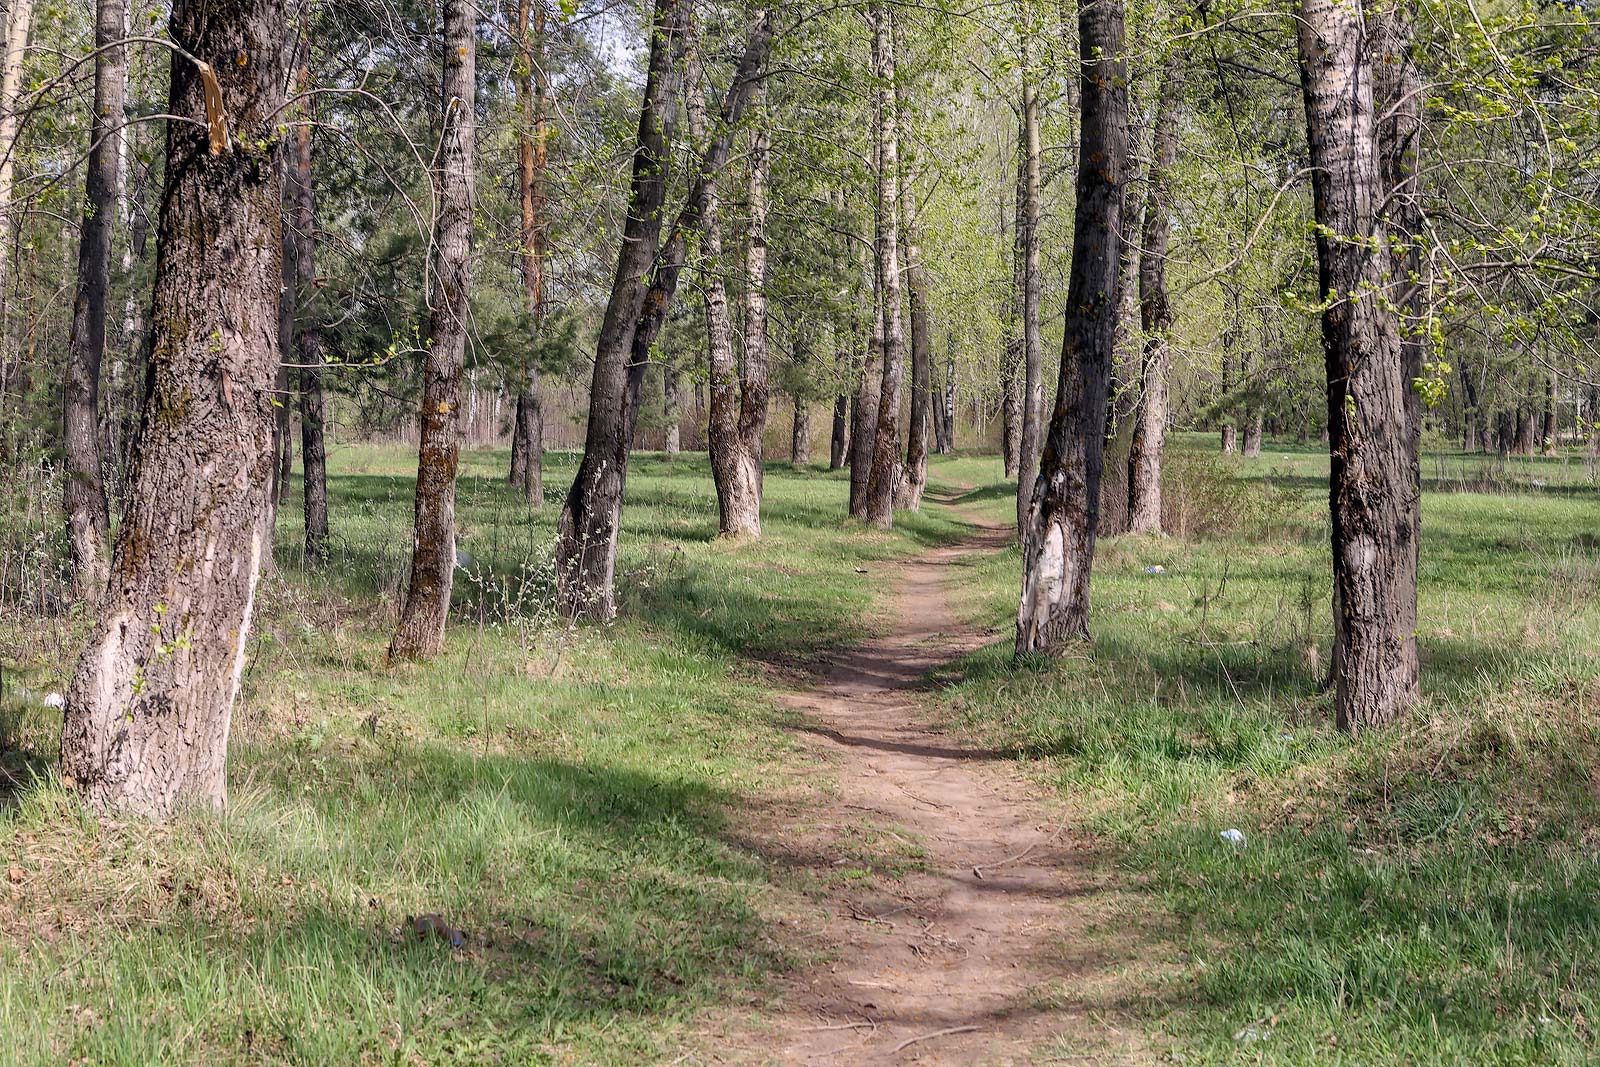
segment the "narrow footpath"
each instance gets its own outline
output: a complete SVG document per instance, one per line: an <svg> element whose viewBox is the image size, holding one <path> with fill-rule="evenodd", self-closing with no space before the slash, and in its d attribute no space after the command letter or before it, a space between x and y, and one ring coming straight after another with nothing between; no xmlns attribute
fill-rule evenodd
<svg viewBox="0 0 1600 1067"><path fill-rule="evenodd" d="M842 655L823 669L817 686L787 698L806 718L836 785L827 800L836 815L916 843L923 850L919 869L903 877L844 888L823 903L832 916L828 964L795 977L776 1016L763 1019L722 1052L735 1062L820 1065L895 1064L983 1065L1071 1063L1130 1064L1146 1062L1133 1035L1114 1021L1137 931L1118 933L1117 877L1104 860L1085 849L1061 813L1040 797L1042 789L998 754L970 748L931 728L917 694L928 672L996 638L958 622L949 607L950 586L964 555L1003 550L1012 530L984 523L971 539L883 568L884 585L893 586L891 631Z"/></svg>

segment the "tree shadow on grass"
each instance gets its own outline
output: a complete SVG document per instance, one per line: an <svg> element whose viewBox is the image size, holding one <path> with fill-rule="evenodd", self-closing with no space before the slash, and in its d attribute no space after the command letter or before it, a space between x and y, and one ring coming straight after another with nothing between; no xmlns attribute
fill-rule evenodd
<svg viewBox="0 0 1600 1067"><path fill-rule="evenodd" d="M645 1062L687 1014L733 998L788 961L788 949L763 923L756 905L766 881L767 860L725 837L723 811L736 808L738 795L691 778L521 754L478 755L385 737L341 750L304 751L285 740L239 753L235 809L194 836L173 837L170 850L207 850L192 862L218 865L237 897L203 907L176 878L160 904L114 934L79 931L78 939L8 962L16 992L43 1000L36 1018L66 1047L96 1063L142 1063L143 1050L185 1047L211 1063L254 1054L273 1061L352 1063L393 1056L410 1061L531 1062L566 1044L592 1042L590 1052ZM98 976L71 1011L53 1011L50 976L80 971ZM460 951L437 937L418 937L405 916L435 912L467 935ZM61 901L94 914L111 901Z"/></svg>

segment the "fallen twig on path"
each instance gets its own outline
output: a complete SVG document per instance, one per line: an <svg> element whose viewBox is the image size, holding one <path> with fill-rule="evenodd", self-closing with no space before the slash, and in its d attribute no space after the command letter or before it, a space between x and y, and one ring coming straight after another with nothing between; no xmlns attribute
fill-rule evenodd
<svg viewBox="0 0 1600 1067"><path fill-rule="evenodd" d="M891 1055L896 1054L913 1044L945 1036L961 1033L979 1031L980 1027L973 1025L967 1025L948 1028L912 1037L903 1041L891 1050Z"/></svg>

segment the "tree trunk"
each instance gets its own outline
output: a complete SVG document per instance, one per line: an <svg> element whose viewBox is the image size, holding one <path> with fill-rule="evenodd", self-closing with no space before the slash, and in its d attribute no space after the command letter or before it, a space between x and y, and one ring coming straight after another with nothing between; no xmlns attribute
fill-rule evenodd
<svg viewBox="0 0 1600 1067"><path fill-rule="evenodd" d="M892 19L888 5L880 0L873 8L873 57L875 71L879 168L877 173L878 227L875 244L876 277L883 328L883 365L871 462L864 498L864 518L869 524L886 529L892 525L895 488L901 471L899 455L900 415L905 342L901 312L901 286L899 256L898 149L898 124L895 112L896 71Z"/></svg>
<svg viewBox="0 0 1600 1067"><path fill-rule="evenodd" d="M1321 293L1360 295L1332 302L1321 318L1327 367L1335 632L1332 672L1338 725L1350 732L1387 723L1403 715L1417 699L1418 667L1416 636L1417 597L1415 495L1420 491L1407 445L1410 439L1402 353L1396 317L1381 295L1394 280L1388 232L1378 212L1384 196L1374 116L1372 75L1360 11L1337 0L1300 0L1298 37L1318 227L1317 244Z"/></svg>
<svg viewBox="0 0 1600 1067"><path fill-rule="evenodd" d="M517 42L519 53L516 81L519 147L519 198L521 218L522 271L526 306L534 331L542 329L547 203L546 191L548 78L545 50L546 7L544 0L518 0L516 12ZM535 346L531 342L523 370L524 381L518 394L513 436L510 483L521 491L526 502L533 507L543 506L542 457L543 408Z"/></svg>
<svg viewBox="0 0 1600 1067"><path fill-rule="evenodd" d="M1264 419L1262 411L1257 407L1253 407L1248 410L1241 452L1245 458L1255 458L1261 455L1263 441Z"/></svg>
<svg viewBox="0 0 1600 1067"><path fill-rule="evenodd" d="M126 83L126 48L119 43L124 37L125 0L98 0L96 9L94 95L78 256L78 275L64 386L63 439L65 458L64 500L74 593L82 601L92 603L104 592L108 578L109 513L102 473L99 408L101 370L105 349L110 267Z"/></svg>
<svg viewBox="0 0 1600 1067"><path fill-rule="evenodd" d="M11 252L17 227L18 205L13 203L16 144L20 120L23 67L29 39L34 0L10 0L5 32L5 51L0 60L0 307L6 299Z"/></svg>
<svg viewBox="0 0 1600 1067"><path fill-rule="evenodd" d="M271 486L273 380L279 360L275 319L281 283L281 170L276 159L285 82L283 6L270 0L185 0L172 7L172 37L213 68L228 132L207 133L204 83L195 62L173 59L168 112L186 119L169 123L153 304L155 333L149 392L136 445L128 505L118 532L106 598L68 690L61 744L61 773L97 807L162 819L187 806L223 807L226 796L225 760L230 721L245 663Z"/></svg>
<svg viewBox="0 0 1600 1067"><path fill-rule="evenodd" d="M388 649L388 660L428 660L442 652L456 561L455 495L461 431L460 411L468 325L473 221L473 181L475 129L475 8L466 0L443 0L443 60L441 141L434 183L438 213L435 222L428 346L424 362L423 398L419 421L419 454L415 501L414 536L410 582L395 634Z"/></svg>
<svg viewBox="0 0 1600 1067"><path fill-rule="evenodd" d="M1021 157L1020 137L1012 247L1013 257L1013 279L1006 346L1002 356L1001 378L1002 382L1002 452L1003 472L1006 478L1018 478L1020 473L1021 442L1025 385L1025 372L1023 366L1025 343L1022 321L1023 299L1027 276L1024 237L1026 202L1026 169Z"/></svg>
<svg viewBox="0 0 1600 1067"><path fill-rule="evenodd" d="M1221 452L1225 455L1237 454L1237 433L1232 392L1234 385L1230 373L1238 333L1237 324L1237 295L1230 291L1226 304L1227 313L1232 317L1224 326L1221 340L1220 383L1222 398Z"/></svg>
<svg viewBox="0 0 1600 1067"><path fill-rule="evenodd" d="M946 456L955 452L955 330L949 330L949 355L944 363L944 389L941 393L942 400L939 404L939 420L944 426L944 441L939 448L939 454Z"/></svg>
<svg viewBox="0 0 1600 1067"><path fill-rule="evenodd" d="M681 414L679 370L675 357L667 356L662 369L663 393L664 451L669 459L681 454Z"/></svg>
<svg viewBox="0 0 1600 1067"><path fill-rule="evenodd" d="M295 349L298 368L302 453L304 520L304 557L308 563L319 565L326 561L330 537L326 473L325 410L320 309L316 303L316 221L313 164L313 105L309 97L302 105L304 113L293 134L293 158L289 172L294 212L294 230L284 238L287 245L292 239L296 260L295 301L298 334ZM302 64L297 78L302 92L310 87L309 38L303 32L301 44Z"/></svg>
<svg viewBox="0 0 1600 1067"><path fill-rule="evenodd" d="M876 416L881 376L883 341L883 317L878 308L878 286L873 282L873 307L868 339L864 352L864 363L852 402L849 452L850 484L849 515L861 520L866 517L866 492L877 429Z"/></svg>
<svg viewBox="0 0 1600 1067"><path fill-rule="evenodd" d="M769 409L768 276L768 186L770 170L770 134L767 127L765 83L757 79L751 93L751 105L759 115L752 126L747 193L748 220L744 287L745 317L744 362L738 427L745 464L742 476L753 486L754 514L753 536L761 534L759 512L763 487L764 438Z"/></svg>
<svg viewBox="0 0 1600 1067"><path fill-rule="evenodd" d="M661 249L662 210L680 77L676 67L690 20L690 6L681 0L657 0L628 211L616 275L597 344L584 455L558 521L556 572L558 607L569 618L587 616L608 620L615 615L614 574L623 495L644 377L653 345L670 308L687 254L689 235L701 226L710 189L709 180L725 167L734 133L771 44L772 13L762 11L753 22L733 80L723 98L714 137L701 154L686 204L674 223L670 241Z"/></svg>
<svg viewBox="0 0 1600 1067"><path fill-rule="evenodd" d="M1016 653L1056 650L1069 641L1088 637L1090 577L1098 522L1106 413L1119 298L1122 195L1127 152L1127 116L1122 3L1108 1L1079 7L1080 91L1080 131L1073 249L1057 395L1023 539L1024 569L1016 639Z"/></svg>
<svg viewBox="0 0 1600 1067"><path fill-rule="evenodd" d="M911 392L905 463L896 493L895 507L905 510L918 510L926 486L932 404L931 330L929 320L927 285L924 278L916 196L907 174L908 167L901 167L898 179L904 241L904 277L909 306L911 365ZM901 140L909 147L912 142L907 111L901 93L897 91L895 95Z"/></svg>
<svg viewBox="0 0 1600 1067"><path fill-rule="evenodd" d="M1170 240L1172 170L1176 164L1183 88L1184 51L1174 45L1163 70L1145 201L1138 272L1140 320L1144 339L1139 404L1134 417L1128 461L1129 531L1135 533L1159 533L1162 529L1162 465L1168 408L1167 364L1172 317L1165 270Z"/></svg>
<svg viewBox="0 0 1600 1067"><path fill-rule="evenodd" d="M1543 415L1542 449L1548 455L1556 449L1558 435L1558 378L1553 372L1548 375L1546 400Z"/></svg>
<svg viewBox="0 0 1600 1067"><path fill-rule="evenodd" d="M847 424L848 400L844 395L836 396L833 407L830 443L829 470L838 470L844 468L847 449Z"/></svg>
<svg viewBox="0 0 1600 1067"><path fill-rule="evenodd" d="M1022 99L1022 152L1019 162L1024 171L1019 184L1022 194L1018 239L1022 250L1023 278L1021 297L1024 378L1016 508L1019 541L1026 530L1038 471L1043 412L1043 358L1040 320L1042 293L1039 228L1041 215L1040 137L1038 92L1033 80L1030 39L1025 32L1023 39Z"/></svg>
<svg viewBox="0 0 1600 1067"><path fill-rule="evenodd" d="M745 365L742 377L733 351L731 319L724 282L722 232L716 176L709 177L709 192L702 221L707 269L704 283L710 369L710 414L707 431L712 472L719 503L719 536L760 538L761 450L767 404L765 205L766 133L754 133L749 192L751 215L745 270ZM704 109L698 75L698 56L690 57L690 119L692 136L698 141L704 136Z"/></svg>
<svg viewBox="0 0 1600 1067"><path fill-rule="evenodd" d="M614 615L614 566L626 455L625 399L629 358L647 292L645 279L659 248L667 174L681 75L677 69L690 14L688 0L655 0L646 82L640 114L629 201L614 282L597 342L584 455L558 521L556 580L561 610L571 618L591 614L607 620Z"/></svg>

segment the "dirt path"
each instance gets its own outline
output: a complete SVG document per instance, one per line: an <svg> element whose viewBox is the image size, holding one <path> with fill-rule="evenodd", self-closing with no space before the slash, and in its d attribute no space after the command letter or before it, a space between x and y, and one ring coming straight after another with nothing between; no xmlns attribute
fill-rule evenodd
<svg viewBox="0 0 1600 1067"><path fill-rule="evenodd" d="M953 566L964 554L1000 550L1012 532L984 525L973 538L884 570L893 583L893 631L840 657L814 688L789 699L808 716L838 787L827 800L849 820L878 827L922 846L923 868L901 879L845 887L827 899L831 964L800 976L788 990L781 1013L738 1042L748 1062L819 1065L918 1063L974 1065L1143 1062L1131 1037L1112 1023L1126 940L1102 928L1116 923L1115 887L1106 866L1082 848L1061 815L1038 797L1039 788L993 754L970 748L930 729L913 692L928 672L994 638L957 624L947 604Z"/></svg>

